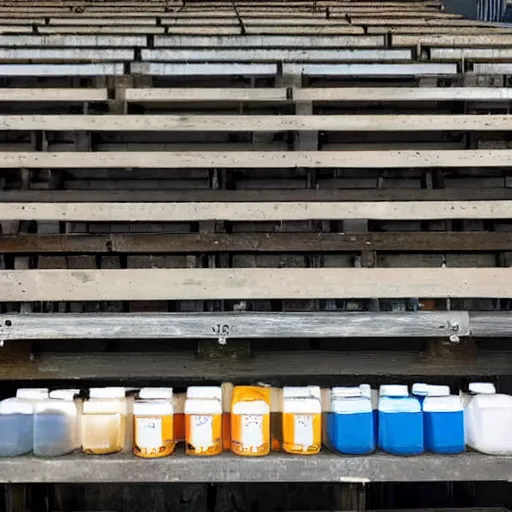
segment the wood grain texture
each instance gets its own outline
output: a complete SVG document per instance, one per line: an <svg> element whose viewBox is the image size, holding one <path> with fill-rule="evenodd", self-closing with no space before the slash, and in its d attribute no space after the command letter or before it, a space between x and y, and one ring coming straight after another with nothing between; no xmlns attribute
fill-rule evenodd
<svg viewBox="0 0 512 512"><path fill-rule="evenodd" d="M302 269L290 268L242 268L236 269L145 269L101 270L0 270L0 301L48 301L133 300L217 300L242 299L397 298L412 297L507 298L512 296L512 268L504 268L343 268L336 269L328 268Z"/></svg>
<svg viewBox="0 0 512 512"><path fill-rule="evenodd" d="M56 102L85 102L106 101L108 98L108 92L106 89L66 88L0 88L0 101L13 102L47 101Z"/></svg>
<svg viewBox="0 0 512 512"><path fill-rule="evenodd" d="M320 312L310 313L218 313L106 314L44 314L0 315L0 338L5 341L12 340L32 340L115 339L134 339L134 333L140 333L136 338L153 339L219 339L220 333L216 326L227 326L222 336L229 339L266 338L280 339L287 338L389 337L435 337L448 338L453 334L467 337L470 333L469 313L460 311L448 312L378 313L325 313ZM508 314L502 319L508 322L510 331L512 315Z"/></svg>
<svg viewBox="0 0 512 512"><path fill-rule="evenodd" d="M292 168L296 167L309 168L397 168L464 167L512 167L512 150L404 150L400 151L292 151L285 152L275 151L217 152L213 151L177 152L0 152L0 168L60 168L158 168L162 169L185 168Z"/></svg>
<svg viewBox="0 0 512 512"><path fill-rule="evenodd" d="M98 131L200 131L225 132L229 131L240 132L305 131L375 131L396 132L398 126L400 131L505 131L512 130L512 117L504 115L404 115L266 115L123 115L0 115L0 130Z"/></svg>
<svg viewBox="0 0 512 512"><path fill-rule="evenodd" d="M242 360L230 360L228 365L223 359L198 359L194 351L186 352L88 352L83 349L79 352L42 352L33 362L28 359L25 364L17 358L13 363L0 365L0 377L4 380L32 379L36 380L63 379L101 379L105 380L122 379L145 379L152 382L164 379L170 384L197 383L219 384L225 381L244 384L262 382L279 386L291 382L304 385L324 382L346 382L347 378L355 379L371 376L405 376L409 379L422 376L427 377L453 376L477 378L510 375L512 357L509 351L480 350L475 359L447 358L422 358L417 351L362 350L358 351L345 350L307 351L253 351L253 358Z"/></svg>
<svg viewBox="0 0 512 512"><path fill-rule="evenodd" d="M335 88L327 87L325 88L305 88L293 90L293 99L303 101L381 101L404 102L427 101L512 101L512 90L508 88L474 87L419 88L397 87L368 88L362 87L341 87Z"/></svg>
<svg viewBox="0 0 512 512"><path fill-rule="evenodd" d="M255 483L268 482L337 482L361 484L372 482L477 481L507 481L510 477L512 466L511 457L489 456L473 453L450 456L425 454L420 457L402 457L379 454L367 456L341 456L325 452L313 457L298 457L275 453L268 457L252 458L238 457L227 453L219 456L202 458L185 456L179 448L174 456L160 459L142 459L129 455L113 455L106 457L97 457L74 455L47 460L30 456L0 460L0 482L46 483L81 483L85 481L92 483L137 482L183 482L192 483L251 482ZM483 512L493 512L486 509L478 508Z"/></svg>
<svg viewBox="0 0 512 512"><path fill-rule="evenodd" d="M512 251L512 233L502 232L406 232L350 234L342 233L290 233L275 232L269 233L212 234L208 233L145 234L69 235L36 235L23 233L0 236L0 252L32 254L45 253L174 253L261 252L293 253L316 252L353 252L365 250L434 252L461 251L483 252L490 251Z"/></svg>
<svg viewBox="0 0 512 512"><path fill-rule="evenodd" d="M357 219L429 220L438 219L506 219L512 217L512 201L464 201L412 202L267 202L223 203L219 202L201 203L184 202L178 203L0 203L0 220L101 221L107 222L126 221L139 222L150 221L154 222L223 220L238 221L332 220Z"/></svg>

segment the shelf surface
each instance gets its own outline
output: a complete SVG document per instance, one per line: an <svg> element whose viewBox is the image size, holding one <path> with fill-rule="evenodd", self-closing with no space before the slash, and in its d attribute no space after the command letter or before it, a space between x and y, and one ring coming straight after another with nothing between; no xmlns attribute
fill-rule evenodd
<svg viewBox="0 0 512 512"><path fill-rule="evenodd" d="M260 458L247 458L226 454L214 457L197 458L178 453L163 459L143 459L130 455L95 456L75 455L51 459L41 459L31 456L0 459L0 483L62 483L93 482L97 483L116 482L330 482L344 482L365 483L374 482L471 481L512 481L512 457L487 456L475 453L468 453L452 456L441 456L429 454L413 457L396 457L378 453L370 456L340 456L327 452L307 457L276 454Z"/></svg>

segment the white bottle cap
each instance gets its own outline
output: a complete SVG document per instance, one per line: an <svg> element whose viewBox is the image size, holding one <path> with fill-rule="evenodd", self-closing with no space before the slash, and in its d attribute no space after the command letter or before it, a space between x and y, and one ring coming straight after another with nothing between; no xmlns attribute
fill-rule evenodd
<svg viewBox="0 0 512 512"><path fill-rule="evenodd" d="M0 401L0 414L6 415L9 414L33 414L33 404L28 401L22 399L14 398L11 398Z"/></svg>
<svg viewBox="0 0 512 512"><path fill-rule="evenodd" d="M290 387L286 386L283 389L283 399L292 398L307 398L311 397L320 400L320 388L321 387L317 386Z"/></svg>
<svg viewBox="0 0 512 512"><path fill-rule="evenodd" d="M126 389L123 387L107 387L103 388L90 388L89 393L90 398L103 398L110 399L125 398L126 394Z"/></svg>
<svg viewBox="0 0 512 512"><path fill-rule="evenodd" d="M494 385L495 384L490 383L480 382L471 382L468 388L470 393L479 394L494 394L496 393L496 389Z"/></svg>
<svg viewBox="0 0 512 512"><path fill-rule="evenodd" d="M139 398L144 399L158 399L163 400L168 399L172 399L173 395L173 388L155 388L148 387L140 389L139 394Z"/></svg>
<svg viewBox="0 0 512 512"><path fill-rule="evenodd" d="M370 398L371 398L371 386L368 384L360 384L359 388L363 396Z"/></svg>
<svg viewBox="0 0 512 512"><path fill-rule="evenodd" d="M213 399L222 400L222 391L220 386L191 386L187 388L186 398L195 399Z"/></svg>
<svg viewBox="0 0 512 512"><path fill-rule="evenodd" d="M422 383L414 383L412 387L412 394L416 396L427 396L430 387L428 384Z"/></svg>
<svg viewBox="0 0 512 512"><path fill-rule="evenodd" d="M357 397L366 396L363 392L359 386L354 387L333 387L331 391L331 399L342 397Z"/></svg>
<svg viewBox="0 0 512 512"><path fill-rule="evenodd" d="M16 393L16 398L31 400L40 400L48 398L48 388L19 388Z"/></svg>
<svg viewBox="0 0 512 512"><path fill-rule="evenodd" d="M450 394L450 390L449 386L443 385L429 385L427 391L427 396L432 397L438 397L449 396Z"/></svg>
<svg viewBox="0 0 512 512"><path fill-rule="evenodd" d="M184 411L186 415L196 414L197 415L218 415L222 414L222 406L220 400L208 398L206 399L193 399L187 398L185 404Z"/></svg>
<svg viewBox="0 0 512 512"><path fill-rule="evenodd" d="M409 397L408 385L381 385L379 390L380 396L393 397Z"/></svg>
<svg viewBox="0 0 512 512"><path fill-rule="evenodd" d="M80 394L80 390L78 389L60 389L58 390L54 390L49 393L49 397L54 399L69 400L73 400L76 396Z"/></svg>

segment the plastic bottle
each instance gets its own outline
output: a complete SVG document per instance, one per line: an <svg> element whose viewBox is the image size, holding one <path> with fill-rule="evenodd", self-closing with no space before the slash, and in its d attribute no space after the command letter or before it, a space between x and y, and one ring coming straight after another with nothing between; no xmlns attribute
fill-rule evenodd
<svg viewBox="0 0 512 512"><path fill-rule="evenodd" d="M374 431L374 443L376 447L378 444L378 423L379 416L378 412L379 394L379 390L371 388L370 384L362 384L359 386L363 395L371 399L374 425L373 429Z"/></svg>
<svg viewBox="0 0 512 512"><path fill-rule="evenodd" d="M322 413L320 392L320 388L315 386L307 387L283 387L283 393L282 420L283 450L288 453L306 455L313 455L319 453L322 445Z"/></svg>
<svg viewBox="0 0 512 512"><path fill-rule="evenodd" d="M220 387L214 387L207 386L203 387L189 387L187 391L187 396L185 404L185 424L186 452L189 455L202 456L212 456L220 454L223 448L222 425L223 417L222 400L222 392Z"/></svg>
<svg viewBox="0 0 512 512"><path fill-rule="evenodd" d="M33 448L33 402L17 398L10 398L0 402L0 457L11 457L26 454L31 452Z"/></svg>
<svg viewBox="0 0 512 512"><path fill-rule="evenodd" d="M75 398L81 391L77 389L61 390L52 391L47 399L38 401L34 404L33 449L35 455L43 457L54 457L71 453L79 447L79 437L78 433L79 419L79 410Z"/></svg>
<svg viewBox="0 0 512 512"><path fill-rule="evenodd" d="M133 453L137 456L144 458L155 458L169 456L174 450L175 446L175 442L173 430L173 392L172 388L142 388L139 392L138 398L135 400L133 412L134 416L134 434Z"/></svg>
<svg viewBox="0 0 512 512"><path fill-rule="evenodd" d="M233 395L231 411L232 452L238 455L255 457L269 454L271 447L270 422L270 388L254 386L236 386L233 390Z"/></svg>
<svg viewBox="0 0 512 512"><path fill-rule="evenodd" d="M329 420L329 442L335 452L355 455L372 453L375 449L374 418L371 399L365 388L357 387L336 387L331 390L331 402Z"/></svg>
<svg viewBox="0 0 512 512"><path fill-rule="evenodd" d="M465 446L464 419L463 404L461 398L455 395L450 395L450 391L448 386L429 386L422 406L424 421L425 447L426 451L443 454L452 454L463 453Z"/></svg>
<svg viewBox="0 0 512 512"><path fill-rule="evenodd" d="M125 388L115 387L90 388L89 399L84 400L81 427L82 451L87 454L106 454L119 452L125 450L128 444L127 424L129 415L129 407Z"/></svg>
<svg viewBox="0 0 512 512"><path fill-rule="evenodd" d="M489 383L471 383L468 390L474 395L469 402L465 409L466 443L472 448L483 453L493 455L512 455L512 396L503 394L497 394L494 385Z"/></svg>
<svg viewBox="0 0 512 512"><path fill-rule="evenodd" d="M409 395L407 386L401 385L384 385L380 387L379 412L379 448L388 453L398 455L414 455L423 453L424 447L423 416L420 403L417 398Z"/></svg>
<svg viewBox="0 0 512 512"><path fill-rule="evenodd" d="M173 423L174 439L177 444L181 443L185 441L185 407L186 393L173 393Z"/></svg>
<svg viewBox="0 0 512 512"><path fill-rule="evenodd" d="M412 395L416 397L420 403L420 405L423 405L423 403L428 394L428 391L430 386L428 384L424 383L414 383L411 390L412 394Z"/></svg>

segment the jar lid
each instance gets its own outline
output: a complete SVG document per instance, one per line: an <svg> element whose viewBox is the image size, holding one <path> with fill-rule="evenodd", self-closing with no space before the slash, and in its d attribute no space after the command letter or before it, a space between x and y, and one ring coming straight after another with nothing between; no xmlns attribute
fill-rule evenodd
<svg viewBox="0 0 512 512"><path fill-rule="evenodd" d="M145 388L141 388L139 392L139 398L144 399L172 399L173 395L173 388L155 388L147 387Z"/></svg>
<svg viewBox="0 0 512 512"><path fill-rule="evenodd" d="M496 392L495 384L483 382L471 382L468 388L470 393L479 394L495 394Z"/></svg>
<svg viewBox="0 0 512 512"><path fill-rule="evenodd" d="M380 396L393 397L409 397L408 387L407 385L380 385Z"/></svg>
<svg viewBox="0 0 512 512"><path fill-rule="evenodd" d="M24 399L29 400L40 400L48 398L48 392L49 392L48 388L19 388L16 393L16 398Z"/></svg>
<svg viewBox="0 0 512 512"><path fill-rule="evenodd" d="M49 393L49 397L55 399L68 400L72 400L81 393L79 389L60 389L58 390L54 390Z"/></svg>
<svg viewBox="0 0 512 512"><path fill-rule="evenodd" d="M220 386L191 386L187 388L186 397L194 399L213 399L222 400L222 391Z"/></svg>
<svg viewBox="0 0 512 512"><path fill-rule="evenodd" d="M104 388L90 388L89 393L90 398L103 398L112 399L121 398L125 398L126 394L126 389L123 387L106 387Z"/></svg>
<svg viewBox="0 0 512 512"><path fill-rule="evenodd" d="M429 385L425 383L414 383L411 390L413 395L418 396L427 396L429 392L430 385Z"/></svg>
<svg viewBox="0 0 512 512"><path fill-rule="evenodd" d="M427 391L427 396L432 397L438 397L449 396L450 394L450 390L449 386L443 385L429 385Z"/></svg>
<svg viewBox="0 0 512 512"><path fill-rule="evenodd" d="M331 391L331 399L341 397L355 397L366 396L361 389L360 386L354 386L352 387L333 387Z"/></svg>
<svg viewBox="0 0 512 512"><path fill-rule="evenodd" d="M283 389L283 399L292 398L315 398L320 400L320 386L308 386L296 387L285 386Z"/></svg>

